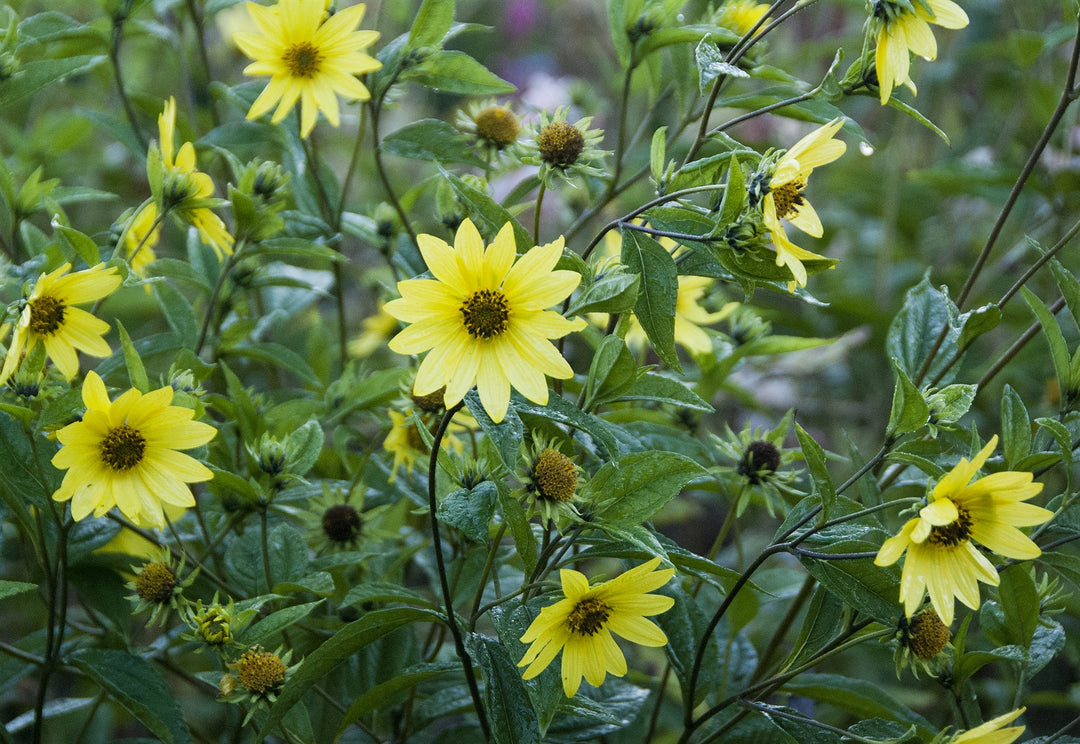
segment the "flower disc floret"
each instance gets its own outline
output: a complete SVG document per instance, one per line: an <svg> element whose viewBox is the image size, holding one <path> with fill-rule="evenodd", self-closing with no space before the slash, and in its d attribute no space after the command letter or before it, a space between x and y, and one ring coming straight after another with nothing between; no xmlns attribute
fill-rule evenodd
<svg viewBox="0 0 1080 744"><path fill-rule="evenodd" d="M82 419L56 432L62 446L52 459L53 466L68 470L60 487L52 497L58 501L71 501L72 518L81 520L91 513L100 517L116 505L125 516L138 526L156 527L164 525L163 503L183 508L193 506L195 501L187 484L212 479L213 473L197 460L178 451L204 445L216 435L216 428L193 420L194 413L191 409L170 405L174 390L169 386L144 394L133 388L110 402L104 383L96 373L88 372L81 394L87 410Z"/></svg>
<svg viewBox="0 0 1080 744"><path fill-rule="evenodd" d="M570 321L548 308L566 298L581 281L578 272L553 269L562 254L563 238L543 246L531 248L518 260L512 227L508 222L487 248L474 224L466 218L458 229L453 247L433 235L418 235L419 248L434 278L408 280L397 283L401 297L386 304L385 311L410 325L389 342L390 349L403 355L427 352L417 372L412 394L423 397L445 387L444 406L454 407L474 385L487 414L497 423L505 418L512 386L533 402L546 405L548 398L547 375L562 380L573 376L573 370L550 341L584 327L584 320Z"/></svg>
<svg viewBox="0 0 1080 744"><path fill-rule="evenodd" d="M253 103L247 115L248 120L258 118L277 106L271 120L274 124L282 120L299 101L301 105L301 135L304 139L312 132L320 111L335 128L340 124L338 95L350 100L367 101L371 93L356 77L381 68L381 62L363 52L377 41L379 32L357 30L367 6L358 4L328 16L324 0L281 0L275 6L263 6L249 2L246 7L259 33L235 33L233 39L242 52L255 61L243 69L246 75L271 77L269 83Z"/></svg>
<svg viewBox="0 0 1080 744"><path fill-rule="evenodd" d="M100 264L82 271L70 273L71 265L65 264L48 274L41 274L30 294L15 325L15 330L0 372L0 385L4 384L17 368L24 353L28 353L40 342L44 344L46 353L63 376L70 381L79 371L78 351L96 357L107 357L113 352L103 338L109 329L108 323L75 306L104 299L123 283L116 268Z"/></svg>
<svg viewBox="0 0 1080 744"><path fill-rule="evenodd" d="M583 677L593 686L600 686L608 673L622 677L627 671L626 661L612 634L644 646L657 647L665 645L668 641L662 630L646 617L663 613L673 606L674 600L670 597L648 593L665 585L675 573L672 569L656 570L661 560L657 557L610 580L590 588L587 577L568 568L560 571L564 599L542 609L520 640L531 644L517 666L526 667L522 677L527 680L539 675L562 650L561 677L565 695L570 698L578 691Z"/></svg>
<svg viewBox="0 0 1080 744"><path fill-rule="evenodd" d="M996 436L969 462L965 457L936 484L917 517L909 520L897 535L885 541L874 562L881 567L893 564L906 552L901 578L900 599L909 618L916 613L925 593L929 594L934 609L944 624L951 625L954 617L954 597L973 610L979 607L979 582L997 586L1000 578L993 564L976 546L976 542L1007 558L1026 560L1038 557L1042 550L1017 528L1042 524L1054 516L1052 511L1024 502L1042 491L1042 484L1033 482L1032 473L1005 470L971 481L996 447Z"/></svg>
<svg viewBox="0 0 1080 744"><path fill-rule="evenodd" d="M260 648L246 650L235 664L239 681L247 691L256 696L265 697L277 691L284 682L288 667L277 654L265 651Z"/></svg>
<svg viewBox="0 0 1080 744"><path fill-rule="evenodd" d="M177 585L177 579L175 573L167 563L160 561L155 561L144 565L135 578L135 587L138 597L147 602L158 604L167 602L173 595L173 591Z"/></svg>

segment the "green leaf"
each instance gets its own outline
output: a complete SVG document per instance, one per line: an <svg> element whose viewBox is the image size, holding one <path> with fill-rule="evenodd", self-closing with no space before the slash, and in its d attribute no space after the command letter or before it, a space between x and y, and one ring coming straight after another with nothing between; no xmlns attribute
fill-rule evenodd
<svg viewBox="0 0 1080 744"><path fill-rule="evenodd" d="M1056 258L1050 261L1051 269L1068 307L1075 323L1080 327L1080 282L1074 274L1063 266Z"/></svg>
<svg viewBox="0 0 1080 744"><path fill-rule="evenodd" d="M363 582L352 587L341 602L342 607L364 605L370 603L401 603L413 605L428 609L435 609L431 601L422 595L398 584L386 582Z"/></svg>
<svg viewBox="0 0 1080 744"><path fill-rule="evenodd" d="M728 179L720 209L721 217L720 225L729 225L734 223L743 209L746 200L745 175L736 155L732 152L728 169Z"/></svg>
<svg viewBox="0 0 1080 744"><path fill-rule="evenodd" d="M670 254L656 240L635 230L623 229L622 261L630 270L642 278L634 312L657 354L664 362L677 371L682 371L675 348L674 325L678 287L677 268Z"/></svg>
<svg viewBox="0 0 1080 744"><path fill-rule="evenodd" d="M87 72L106 61L107 57L103 55L84 55L67 58L35 60L24 63L14 75L0 82L0 109L20 104L43 88L58 83L67 77Z"/></svg>
<svg viewBox="0 0 1080 744"><path fill-rule="evenodd" d="M923 365L944 329L948 329L942 349L956 348L959 341L959 332L955 325L958 314L955 304L939 290L930 285L928 278L924 277L918 284L907 292L903 306L890 325L886 342L886 350L890 357L895 357L901 368L912 381L920 382L919 375ZM939 353L924 378L931 379L944 368L950 355Z"/></svg>
<svg viewBox="0 0 1080 744"><path fill-rule="evenodd" d="M1029 571L1019 566L1012 566L1007 570L1001 571L998 592L1000 604L1004 614L1005 626L1010 637L1010 642L1025 649L1029 648L1039 621L1040 605L1038 593Z"/></svg>
<svg viewBox="0 0 1080 744"><path fill-rule="evenodd" d="M35 590L38 585L31 583L16 581L0 580L0 599L4 599L8 597L15 596L26 592Z"/></svg>
<svg viewBox="0 0 1080 744"><path fill-rule="evenodd" d="M424 0L416 15L410 30L407 45L408 50L428 46L440 47L452 24L455 10L455 0Z"/></svg>
<svg viewBox="0 0 1080 744"><path fill-rule="evenodd" d="M835 674L803 674L784 685L784 690L789 692L833 705L860 718L876 717L916 726L922 735L932 737L939 730L925 718L877 686L867 684L863 681Z"/></svg>
<svg viewBox="0 0 1080 744"><path fill-rule="evenodd" d="M695 49L695 56L699 72L699 87L704 94L711 88L715 80L721 76L729 78L747 78L749 74L737 66L726 61L725 54L710 35L700 40Z"/></svg>
<svg viewBox="0 0 1080 744"><path fill-rule="evenodd" d="M796 432L804 458L809 468L817 495L820 499L822 508L822 518L827 519L836 498L835 488L827 467L825 451L801 425L796 422L795 426Z"/></svg>
<svg viewBox="0 0 1080 744"><path fill-rule="evenodd" d="M1001 408L1002 436L1006 470L1016 470L1016 464L1029 455L1032 449L1032 432L1031 421L1025 405L1019 395L1010 385L1006 384L1002 393Z"/></svg>
<svg viewBox="0 0 1080 744"><path fill-rule="evenodd" d="M321 380L304 357L292 349L281 344L270 342L262 342L250 345L236 346L221 350L221 357L239 357L252 359L271 364L287 372L293 373L306 383L315 388L321 387Z"/></svg>
<svg viewBox="0 0 1080 744"><path fill-rule="evenodd" d="M941 424L955 424L968 412L978 391L977 385L963 384L953 384L927 395L927 400L930 410L930 423Z"/></svg>
<svg viewBox="0 0 1080 744"><path fill-rule="evenodd" d="M451 186L467 211L469 216L483 234L494 236L507 222L511 223L514 232L516 248L522 253L534 245L531 235L510 212L494 201L486 194L466 183L460 177L440 168L441 174Z"/></svg>
<svg viewBox="0 0 1080 744"><path fill-rule="evenodd" d="M567 317L578 316L594 312L621 313L631 310L635 306L640 284L640 278L638 274L626 271L622 266L606 272L595 281L588 285L568 309L566 313Z"/></svg>
<svg viewBox="0 0 1080 744"><path fill-rule="evenodd" d="M266 550L269 557L270 575L275 585L295 581L305 575L308 564L308 549L303 537L298 530L288 524L280 524L270 530ZM274 589L266 586L266 572L264 565L261 529L248 529L243 535L229 543L226 555L226 564L231 578L253 594L265 593Z"/></svg>
<svg viewBox="0 0 1080 744"><path fill-rule="evenodd" d="M259 256L268 259L284 259L323 260L338 263L344 262L346 258L343 254L331 247L305 239L289 237L263 240L256 244L245 247L244 257Z"/></svg>
<svg viewBox="0 0 1080 744"><path fill-rule="evenodd" d="M691 459L671 452L651 451L626 454L602 466L583 488L583 500L595 504L595 519L615 528L636 526L651 518L694 478L705 474L705 469Z"/></svg>
<svg viewBox="0 0 1080 744"><path fill-rule="evenodd" d="M445 496L438 506L437 515L440 521L457 529L468 538L476 542L486 542L489 537L489 527L494 514L497 492L496 484L490 481L483 481L471 490L459 489Z"/></svg>
<svg viewBox="0 0 1080 744"><path fill-rule="evenodd" d="M490 722L493 739L496 744L539 744L541 737L538 717L521 677L521 673L506 649L498 641L473 634L467 641L470 652L484 676L483 700Z"/></svg>
<svg viewBox="0 0 1080 744"><path fill-rule="evenodd" d="M193 740L175 695L155 667L143 658L120 650L88 648L67 657L66 661L80 669L122 707L149 729L154 735L167 744L184 744Z"/></svg>
<svg viewBox="0 0 1080 744"><path fill-rule="evenodd" d="M125 362L132 387L143 393L149 392L149 380L141 358L133 346L131 338L122 323L118 319L116 323L119 333Z"/></svg>
<svg viewBox="0 0 1080 744"><path fill-rule="evenodd" d="M845 606L837 597L820 584L815 590L793 648L783 669L788 669L798 666L807 661L823 649L835 638L842 627L842 623L845 612Z"/></svg>
<svg viewBox="0 0 1080 744"><path fill-rule="evenodd" d="M423 683L434 681L441 677L447 677L461 670L458 664L445 663L443 664L421 664L408 668L392 678L367 690L352 702L338 725L338 731L335 741L340 740L346 729L356 721L373 712L391 710L397 703L405 698L407 693Z"/></svg>
<svg viewBox="0 0 1080 744"><path fill-rule="evenodd" d="M626 347L622 339L615 335L608 335L602 340L593 357L586 382L583 407L587 410L592 410L621 396L635 381L638 368L633 356Z"/></svg>
<svg viewBox="0 0 1080 744"><path fill-rule="evenodd" d="M441 50L428 55L420 64L409 68L401 74L401 79L414 81L439 92L481 96L501 95L514 92L516 87L493 73L476 60L463 52L454 50Z"/></svg>
<svg viewBox="0 0 1080 744"><path fill-rule="evenodd" d="M1066 406L1075 393L1071 386L1070 359L1064 336L1058 323L1050 309L1033 293L1025 287L1021 287L1021 291L1026 302L1038 319L1048 343L1061 395L1062 407Z"/></svg>
<svg viewBox="0 0 1080 744"><path fill-rule="evenodd" d="M850 726L849 731L867 741L876 744L920 744L921 740L914 725L905 726L899 723L875 718L860 721Z"/></svg>
<svg viewBox="0 0 1080 744"><path fill-rule="evenodd" d="M619 397L619 401L640 400L658 402L704 412L711 412L715 409L707 402L690 389L686 384L677 379L665 376L659 373L649 372L637 379L626 392Z"/></svg>
<svg viewBox="0 0 1080 744"><path fill-rule="evenodd" d="M348 624L329 638L325 640L311 653L307 655L291 678L287 680L277 699L271 706L265 721L256 736L256 741L260 742L275 729L284 716L308 690L321 681L336 667L373 642L402 627L417 622L429 622L442 620L441 616L434 612L413 608L397 608L370 612L358 620Z"/></svg>
<svg viewBox="0 0 1080 744"><path fill-rule="evenodd" d="M167 321L172 329L176 334L181 345L189 348L194 347L198 334L198 322L193 307L186 297L168 283L159 281L152 284L153 291Z"/></svg>
<svg viewBox="0 0 1080 744"><path fill-rule="evenodd" d="M653 180L659 185L663 177L666 161L666 138L667 126L661 126L655 130L651 141L650 154L650 167Z"/></svg>
<svg viewBox="0 0 1080 744"><path fill-rule="evenodd" d="M495 424L488 415L475 389L468 392L464 399L468 410L480 425L487 437L495 447L497 453L504 464L511 472L516 471L521 444L524 438L524 430L522 422L517 413L513 399L502 422Z"/></svg>
<svg viewBox="0 0 1080 744"><path fill-rule="evenodd" d="M618 453L619 449L616 439L617 428L597 416L580 410L575 404L556 393L551 392L546 407L533 403L516 394L512 396L514 408L520 413L539 416L558 423L573 427L586 433L596 441L608 457L613 457Z"/></svg>
<svg viewBox="0 0 1080 744"><path fill-rule="evenodd" d="M509 492L505 493L500 489L497 494L504 521L508 526L516 548L518 557L522 560L526 575L530 575L536 568L538 557L537 542L527 515L521 501L513 496Z"/></svg>
<svg viewBox="0 0 1080 744"><path fill-rule="evenodd" d="M245 629L237 640L248 647L262 644L271 645L271 641L280 633L309 615L313 609L325 600L319 600L303 604L286 607L267 616L254 625Z"/></svg>
<svg viewBox="0 0 1080 744"><path fill-rule="evenodd" d="M908 104L900 100L895 96L891 96L888 100L888 105L898 110L912 118L937 135L944 141L946 145L951 146L950 140L947 134L929 119L916 109Z"/></svg>
<svg viewBox="0 0 1080 744"><path fill-rule="evenodd" d="M621 67L625 68L629 65L632 50L632 46L627 33L626 0L606 0L608 21L612 42Z"/></svg>
<svg viewBox="0 0 1080 744"><path fill-rule="evenodd" d="M899 601L899 571L896 566L880 567L874 565L871 559L847 560L828 560L805 557L801 560L809 573L846 604L886 625L895 624L901 613ZM838 552L859 552L876 550L879 546L866 542L853 541L845 543L838 543L832 547Z"/></svg>
<svg viewBox="0 0 1080 744"><path fill-rule="evenodd" d="M100 262L100 253L97 245L90 237L79 231L65 225L55 224L54 228L62 238L63 242L68 246L89 266L94 266Z"/></svg>
<svg viewBox="0 0 1080 744"><path fill-rule="evenodd" d="M487 164L477 156L468 137L449 124L435 119L422 119L402 127L383 139L381 147L384 152L406 158L445 163L461 163L483 168Z"/></svg>
<svg viewBox="0 0 1080 744"><path fill-rule="evenodd" d="M920 431L929 421L930 408L921 392L912 382L901 366L899 362L894 356L891 360L896 379L889 422L886 432L887 438L894 438L900 435Z"/></svg>

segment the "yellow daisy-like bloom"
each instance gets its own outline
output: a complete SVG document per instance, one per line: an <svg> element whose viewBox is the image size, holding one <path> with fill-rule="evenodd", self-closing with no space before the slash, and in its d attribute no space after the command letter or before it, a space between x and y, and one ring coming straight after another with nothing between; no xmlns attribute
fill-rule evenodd
<svg viewBox="0 0 1080 744"><path fill-rule="evenodd" d="M742 36L746 35L768 11L770 6L764 3L758 3L753 0L729 0L718 10L717 25L730 29Z"/></svg>
<svg viewBox="0 0 1080 744"><path fill-rule="evenodd" d="M147 266L157 258L153 248L160 240L161 224L154 225L157 219L157 207L155 203L151 202L135 214L127 231L124 243L124 254L128 261L133 273L142 278L147 277ZM150 287L146 284L146 289L150 292Z"/></svg>
<svg viewBox="0 0 1080 744"><path fill-rule="evenodd" d="M515 262L515 242L512 227L507 222L487 249L472 220L465 219L458 229L453 247L433 235L418 235L418 246L434 278L399 281L400 298L385 304L385 311L410 325L389 342L390 349L401 354L416 354L428 351L417 372L412 393L420 397L445 387L444 400L447 409L456 405L475 384L486 412L496 424L505 418L512 387L533 402L543 405L549 400L546 376L567 380L574 372L549 339L560 338L585 326L584 319L571 321L547 309L565 299L580 283L580 274L569 270L553 270L563 251L563 237L543 246L531 248Z"/></svg>
<svg viewBox="0 0 1080 744"><path fill-rule="evenodd" d="M714 324L726 318L739 304L735 302L728 303L717 312L708 312L701 306L700 301L708 288L715 282L712 278L686 275L678 277L678 284L674 330L675 342L683 346L694 355L712 354L712 338L701 327ZM631 315L630 326L626 336L626 344L632 348L639 348L647 342L647 337L637 318Z"/></svg>
<svg viewBox="0 0 1080 744"><path fill-rule="evenodd" d="M777 253L776 265L787 266L800 286L806 286L807 274L801 261L824 258L798 247L788 239L781 220L786 220L813 237L822 237L823 228L818 215L802 193L814 168L833 162L846 151L846 143L833 138L843 125L844 119L836 118L801 139L781 156L770 179L762 206L764 225L769 230Z"/></svg>
<svg viewBox="0 0 1080 744"><path fill-rule="evenodd" d="M402 413L389 408L387 412L391 421L391 428L384 440L383 445L384 450L394 455L389 482L394 482L400 468L404 467L407 473L411 473L418 457L427 455L428 449L419 432L411 409ZM444 450L452 450L460 454L463 450L463 446L458 436L468 430L467 426L452 422L444 434L441 445Z"/></svg>
<svg viewBox="0 0 1080 744"><path fill-rule="evenodd" d="M164 524L163 504L181 507L191 507L196 503L187 483L209 481L214 474L197 460L179 451L204 445L217 434L213 426L193 420L194 410L172 405L173 389L167 386L146 394L132 388L111 402L102 379L92 371L87 374L82 389L82 397L87 410L82 419L59 430L56 435L62 446L52 459L53 466L68 471L53 498L58 501L71 501L72 518L79 521L92 512L99 518L115 505L135 525L156 528Z"/></svg>
<svg viewBox="0 0 1080 744"><path fill-rule="evenodd" d="M338 94L352 100L367 101L370 97L369 91L356 77L380 68L382 63L362 51L377 41L380 33L373 31L357 31L366 7L362 4L347 8L328 17L324 0L281 0L276 6L266 7L248 2L247 8L260 33L236 33L233 38L238 47L254 61L243 70L246 75L271 76L268 85L253 103L246 118L258 118L278 104L271 121L276 123L283 119L299 100L301 104L301 136L306 138L314 127L320 110L334 127L339 126Z"/></svg>
<svg viewBox="0 0 1080 744"><path fill-rule="evenodd" d="M367 358L398 330L398 324L396 319L385 311L385 304L380 301L376 314L366 318L362 322L362 332L348 342L347 350L350 355L357 358Z"/></svg>
<svg viewBox="0 0 1080 744"><path fill-rule="evenodd" d="M560 571L564 599L542 609L520 640L531 645L517 666L526 668L522 679L530 679L541 673L562 649L561 679L566 696L571 697L578 691L583 676L593 686L602 685L607 673L622 677L627 671L626 660L611 633L643 646L658 647L667 644L667 637L661 629L646 617L662 613L674 606L673 598L648 593L665 585L675 573L672 569L655 570L661 559L657 557L591 589L586 577L577 571L565 569Z"/></svg>
<svg viewBox="0 0 1080 744"><path fill-rule="evenodd" d="M109 324L75 306L96 301L108 296L121 285L122 279L115 268L99 264L89 269L69 274L72 265L66 263L47 275L40 276L29 296L16 323L14 334L0 373L0 385L4 384L16 369L24 352L30 352L40 340L45 346L46 353L67 380L74 378L80 368L76 351L100 358L107 357L113 352L102 336L109 331Z"/></svg>
<svg viewBox="0 0 1080 744"><path fill-rule="evenodd" d="M873 16L877 23L876 54L875 62L881 105L886 104L896 86L907 85L914 95L917 89L910 77L910 64L909 51L929 61L935 60L937 53L937 44L929 23L952 29L958 29L968 26L968 17L961 7L951 0L914 0L911 4L915 12L888 0L876 0L873 4Z"/></svg>
<svg viewBox="0 0 1080 744"><path fill-rule="evenodd" d="M197 170L194 146L189 142L183 143L178 151L174 151L175 139L176 105L174 97L169 97L158 120L161 155L165 171L164 208L172 211L186 223L196 228L202 240L212 246L220 260L233 253L234 239L219 216L207 207L189 206L188 202L199 202L213 197L214 185L210 176Z"/></svg>
<svg viewBox="0 0 1080 744"><path fill-rule="evenodd" d="M995 566L974 546L975 541L1003 556L1018 560L1032 559L1041 555L1041 549L1017 528L1042 524L1054 516L1050 510L1023 502L1041 492L1043 484L1033 482L1033 475L1027 472L1003 471L971 481L997 445L996 435L970 462L964 458L936 484L919 516L908 521L897 535L885 541L874 562L880 566L892 565L907 551L901 579L900 599L909 618L917 612L926 591L937 614L948 627L954 619L954 597L973 610L979 607L979 581L996 586L1000 582Z"/></svg>
<svg viewBox="0 0 1080 744"><path fill-rule="evenodd" d="M1024 733L1026 726L1003 728L1024 713L1026 708L1022 707L993 719L973 729L968 730L956 735L947 736L940 744L1011 744Z"/></svg>

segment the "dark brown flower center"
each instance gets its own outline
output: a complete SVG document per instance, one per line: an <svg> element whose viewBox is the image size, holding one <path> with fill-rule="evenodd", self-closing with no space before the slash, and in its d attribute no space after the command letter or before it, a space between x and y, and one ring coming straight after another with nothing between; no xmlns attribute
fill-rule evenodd
<svg viewBox="0 0 1080 744"><path fill-rule="evenodd" d="M973 523L969 512L961 506L956 505L958 513L957 519L946 525L932 527L926 542L933 545L947 547L954 547L968 541L971 536L971 530Z"/></svg>
<svg viewBox="0 0 1080 744"><path fill-rule="evenodd" d="M160 604L167 602L171 597L176 584L176 577L173 571L165 562L156 561L145 565L136 576L135 585L137 595L145 601Z"/></svg>
<svg viewBox="0 0 1080 744"><path fill-rule="evenodd" d="M100 444L101 459L106 466L115 471L127 471L139 464L142 460L145 452L146 441L139 431L125 424L110 431L102 440Z"/></svg>
<svg viewBox="0 0 1080 744"><path fill-rule="evenodd" d="M322 518L322 528L327 537L335 543L346 543L355 539L361 530L362 520L355 508L347 504L338 504L327 509Z"/></svg>
<svg viewBox="0 0 1080 744"><path fill-rule="evenodd" d="M282 58L291 76L295 77L310 78L319 72L322 57L318 50L309 42L302 42L287 49Z"/></svg>
<svg viewBox="0 0 1080 744"><path fill-rule="evenodd" d="M555 121L543 128L537 137L537 144L542 160L560 168L565 168L574 164L585 148L585 139L583 134L578 128L563 121Z"/></svg>
<svg viewBox="0 0 1080 744"><path fill-rule="evenodd" d="M806 186L805 180L798 179L771 189L774 200L775 209L778 218L790 218L805 201L802 192Z"/></svg>
<svg viewBox="0 0 1080 744"><path fill-rule="evenodd" d="M771 442L764 440L757 440L749 444L737 467L737 472L748 480L751 485L758 485L766 481L770 475L776 471L781 461L781 454L778 448Z"/></svg>
<svg viewBox="0 0 1080 744"><path fill-rule="evenodd" d="M482 339L489 339L500 334L507 329L509 318L509 309L507 300L504 294L498 290L482 289L465 300L461 308L465 329L473 338Z"/></svg>
<svg viewBox="0 0 1080 744"><path fill-rule="evenodd" d="M928 610L912 618L909 622L907 635L905 640L908 647L918 658L925 660L932 659L942 651L951 639L950 630L933 610Z"/></svg>
<svg viewBox="0 0 1080 744"><path fill-rule="evenodd" d="M493 144L499 149L506 147L515 141L520 131L520 126L517 119L511 110L502 106L489 106L481 111L474 119L478 136Z"/></svg>
<svg viewBox="0 0 1080 744"><path fill-rule="evenodd" d="M601 600L590 597L579 601L569 615L567 622L571 631L580 635L592 636L600 630L611 615L612 608Z"/></svg>
<svg viewBox="0 0 1080 744"><path fill-rule="evenodd" d="M542 498L550 501L567 502L572 498L576 489L578 477L577 471L572 460L560 452L550 449L544 449L537 459L531 475L535 492Z"/></svg>
<svg viewBox="0 0 1080 744"><path fill-rule="evenodd" d="M64 303L51 296L43 295L29 302L30 310L30 330L37 335L46 336L55 332L62 326L66 307Z"/></svg>

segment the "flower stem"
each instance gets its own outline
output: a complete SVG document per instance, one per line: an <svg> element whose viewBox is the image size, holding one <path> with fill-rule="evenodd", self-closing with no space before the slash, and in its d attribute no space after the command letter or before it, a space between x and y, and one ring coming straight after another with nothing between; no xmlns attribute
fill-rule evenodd
<svg viewBox="0 0 1080 744"><path fill-rule="evenodd" d="M434 435L429 462L428 481L428 493L433 545L438 573L449 627L453 636L457 653L462 664L468 686L485 740L491 742L491 732L474 673L471 660L465 648L463 636L456 617L442 549L442 541L437 513L436 482L438 459L442 439L453 417L465 405L462 401L446 411L439 424Z"/></svg>

